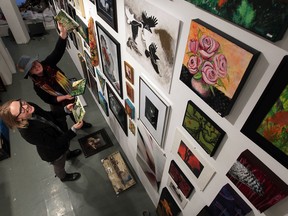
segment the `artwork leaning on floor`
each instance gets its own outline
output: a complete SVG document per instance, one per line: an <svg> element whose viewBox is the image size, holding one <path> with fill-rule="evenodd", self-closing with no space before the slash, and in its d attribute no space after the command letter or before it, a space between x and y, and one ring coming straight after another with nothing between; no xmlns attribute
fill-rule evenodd
<svg viewBox="0 0 288 216"><path fill-rule="evenodd" d="M185 0L198 6L203 9L211 13L236 24L257 34L271 41L276 41L280 40L283 36L288 26L288 6L287 1L251 0L224 1L216 1L194 0Z"/></svg>
<svg viewBox="0 0 288 216"><path fill-rule="evenodd" d="M170 106L163 99L159 97L153 89L147 85L145 81L140 77L140 95L139 104L140 102L139 109L140 116L139 118L140 120L152 135L158 144L163 148L166 129L170 110Z"/></svg>
<svg viewBox="0 0 288 216"><path fill-rule="evenodd" d="M241 130L241 132L262 148L285 167L288 168L288 147L287 149L288 141L288 94L288 55L285 55L276 70L274 74L256 105L249 116Z"/></svg>
<svg viewBox="0 0 288 216"><path fill-rule="evenodd" d="M237 160L232 166L226 175L233 183L246 197L254 206L257 209L261 212L263 212L283 199L288 196L288 185L277 176L264 164L255 156L248 150L243 151L237 159Z"/></svg>
<svg viewBox="0 0 288 216"><path fill-rule="evenodd" d="M175 60L176 50L180 21L176 18L157 7L144 0L143 1L125 0L124 10L126 22L126 49L129 54L146 69L143 73L145 73L153 80L159 84L166 92L170 92L170 87L173 75L173 71Z"/></svg>
<svg viewBox="0 0 288 216"><path fill-rule="evenodd" d="M260 53L254 49L219 30L198 19L191 21L190 29L188 37L180 76L180 80L200 97L222 117L228 115L252 69Z"/></svg>
<svg viewBox="0 0 288 216"><path fill-rule="evenodd" d="M223 138L225 134L225 132L211 119L198 107L191 101L188 101L182 125L186 130L210 156L213 156Z"/></svg>

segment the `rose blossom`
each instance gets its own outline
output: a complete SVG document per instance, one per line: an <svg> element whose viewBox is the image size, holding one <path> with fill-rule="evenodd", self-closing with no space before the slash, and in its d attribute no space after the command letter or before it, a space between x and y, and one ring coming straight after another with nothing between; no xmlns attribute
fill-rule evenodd
<svg viewBox="0 0 288 216"><path fill-rule="evenodd" d="M204 62L202 69L202 78L207 84L212 85L216 84L218 77L217 73L213 66L211 62L205 61L207 62Z"/></svg>
<svg viewBox="0 0 288 216"><path fill-rule="evenodd" d="M191 74L196 74L199 70L199 66L201 65L202 61L202 59L200 57L196 56L191 56L188 61L187 65L188 69Z"/></svg>
<svg viewBox="0 0 288 216"><path fill-rule="evenodd" d="M202 35L199 42L200 47L200 51L199 51L201 55L204 59L208 59L212 57L217 51L220 45L217 41L210 37L205 35Z"/></svg>
<svg viewBox="0 0 288 216"><path fill-rule="evenodd" d="M199 44L200 43L196 40L190 40L188 43L188 47L189 51L193 53L194 54L196 54L198 50Z"/></svg>
<svg viewBox="0 0 288 216"><path fill-rule="evenodd" d="M214 61L214 66L218 74L218 76L222 78L226 76L227 74L227 61L226 57L222 54L218 54L216 55L215 55L213 59Z"/></svg>

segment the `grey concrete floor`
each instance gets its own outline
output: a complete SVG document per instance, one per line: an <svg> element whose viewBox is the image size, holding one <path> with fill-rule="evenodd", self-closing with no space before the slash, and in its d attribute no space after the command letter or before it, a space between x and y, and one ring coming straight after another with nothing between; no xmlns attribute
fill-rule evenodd
<svg viewBox="0 0 288 216"><path fill-rule="evenodd" d="M104 128L113 142L113 146L87 158L82 154L76 159L66 163L66 168L68 172L78 171L83 175L78 181L65 183L54 177L53 167L46 162L42 161L38 155L34 146L23 140L18 131L10 131L10 137L11 157L0 162L0 216L93 216L109 216L113 215L138 216L142 215L143 211L148 210L153 215L155 215L155 207L146 192L145 189L139 180L106 122L91 95L89 90L84 93L84 98L87 104L86 108L86 119L93 124L92 128L85 130L80 130L76 138L71 141L71 149L80 148L78 139L89 134ZM137 183L137 184L122 193L116 195L101 162L101 159L118 150L121 152L124 159L127 163ZM17 62L18 58L23 54L34 56L38 54L41 61L54 47L57 38L57 34L55 30L50 30L47 35L40 37L33 38L28 44L21 45L17 45L12 37L7 37L2 38L14 61ZM21 98L28 101L34 102L45 109L49 110L49 106L42 101L35 93L32 86L32 81L23 79L23 74L17 73L13 75L13 84L7 87L7 92L0 93L0 97L3 103L10 99L14 99ZM72 77L81 78L68 53L66 52L59 65L69 78ZM68 120L68 124L72 126L72 122Z"/></svg>

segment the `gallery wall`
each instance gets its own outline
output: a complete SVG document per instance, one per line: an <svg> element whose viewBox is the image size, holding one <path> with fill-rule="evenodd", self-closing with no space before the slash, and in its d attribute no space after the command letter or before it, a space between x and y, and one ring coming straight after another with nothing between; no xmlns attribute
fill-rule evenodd
<svg viewBox="0 0 288 216"><path fill-rule="evenodd" d="M168 89L155 78L155 72L138 61L136 56L131 54L131 49L127 47L127 10L125 13L125 5L134 1L116 0L118 32L100 17L96 10L95 2L88 0L82 0L85 12L85 19L77 8L76 13L87 26L90 16L101 25L120 45L120 55L122 87L122 98L117 92L103 72L101 61L101 56L99 65L95 67L106 81L122 105L125 106L125 99L129 98L126 88L126 82L130 83L134 91L134 101L135 115L134 120L127 115L127 128L130 120L135 127L135 134L128 128L126 134L120 125L113 112L108 107L109 117L103 110L95 94L91 93L110 127L154 204L156 209L163 188L167 187L171 193L168 184L171 180L169 173L170 164L173 159L194 187L192 193L180 203L176 201L183 215L197 215L204 206L209 206L223 186L228 183L252 210L250 215L288 215L287 207L288 203L287 197L283 199L263 212L256 207L226 175L241 153L247 149L278 176L283 182L288 183L288 169L270 154L258 145L262 144L253 142L240 131L272 77L283 57L288 54L288 32L286 32L281 40L273 42L234 24L209 13L184 0L137 1L133 3L142 5L155 12L154 16L159 18L165 14L167 18L175 21L180 25L169 32L177 32L175 55L173 61L171 84ZM221 116L198 95L184 84L180 79L181 70L191 23L192 19L199 19L229 36L256 50L261 53L255 62L230 111L226 116ZM225 134L215 151L214 155L207 153L182 125L188 101L192 101L204 115L217 125ZM144 81L160 101L167 105L168 109L166 126L162 143L156 142L141 119L140 107L144 102L140 100L140 83ZM154 162L156 167L155 176L159 185L153 185L144 172L137 157L141 157L139 140L139 131L151 141L150 148L154 155ZM196 178L186 164L182 162L177 151L180 140L187 141L186 145L204 166L205 173ZM84 76L78 56L79 50L74 46L73 41L69 39L70 45L67 49L81 75ZM129 82L125 75L124 60L134 68L134 83ZM109 106L107 88L101 89L98 75L94 75L99 89ZM54 1L57 11L61 6L60 1ZM167 29L175 24L167 21ZM70 5L74 5L74 1L68 1ZM90 50L84 46L83 50ZM171 197L177 198L174 193ZM98 40L98 51L100 45ZM159 109L159 113L164 111ZM161 173L161 178L157 177Z"/></svg>

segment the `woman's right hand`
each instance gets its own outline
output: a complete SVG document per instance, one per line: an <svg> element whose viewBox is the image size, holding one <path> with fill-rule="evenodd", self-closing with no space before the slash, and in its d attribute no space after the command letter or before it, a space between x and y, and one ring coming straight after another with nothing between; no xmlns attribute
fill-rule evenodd
<svg viewBox="0 0 288 216"><path fill-rule="evenodd" d="M78 122L73 125L73 126L76 130L81 129L83 125L83 121L82 120Z"/></svg>
<svg viewBox="0 0 288 216"><path fill-rule="evenodd" d="M73 100L74 98L74 97L68 94L67 95L57 96L57 101L60 102L66 100Z"/></svg>

